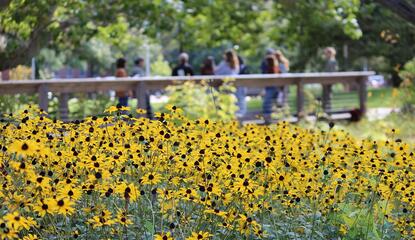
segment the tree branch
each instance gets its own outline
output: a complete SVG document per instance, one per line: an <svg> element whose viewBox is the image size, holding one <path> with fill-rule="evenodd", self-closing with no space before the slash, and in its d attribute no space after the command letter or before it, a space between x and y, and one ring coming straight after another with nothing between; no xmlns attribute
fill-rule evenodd
<svg viewBox="0 0 415 240"><path fill-rule="evenodd" d="M8 7L11 1L12 0L0 0L0 10L2 10Z"/></svg>
<svg viewBox="0 0 415 240"><path fill-rule="evenodd" d="M377 0L378 3L388 8L396 14L410 23L414 24L415 26L415 5L405 0Z"/></svg>
<svg viewBox="0 0 415 240"><path fill-rule="evenodd" d="M48 29L48 27L51 23L53 13L56 9L56 6L52 6L45 14L45 15L40 17L36 25L33 29L28 40L21 40L20 48L18 48L12 51L8 51L0 52L0 71L16 67L18 65L27 63L32 57L36 55L41 48L47 44L51 40L52 34ZM18 36L13 37L18 40L19 36Z"/></svg>

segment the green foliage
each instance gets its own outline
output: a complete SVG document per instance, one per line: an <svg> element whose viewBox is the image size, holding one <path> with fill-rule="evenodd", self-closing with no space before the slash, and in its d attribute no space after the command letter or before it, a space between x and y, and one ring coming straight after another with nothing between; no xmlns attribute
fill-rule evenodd
<svg viewBox="0 0 415 240"><path fill-rule="evenodd" d="M68 101L69 111L69 119L80 119L100 113L104 112L104 110L110 106L116 105L116 102L111 100L108 94L95 94L90 98L85 94L77 94Z"/></svg>
<svg viewBox="0 0 415 240"><path fill-rule="evenodd" d="M213 120L229 120L234 119L237 108L236 103L236 97L234 96L235 88L232 84L232 80L226 79L223 84L217 88L211 87L205 80L199 84L188 81L180 85L174 85L167 88L167 95L169 98L167 105L173 105L184 110L185 115L191 119L205 118Z"/></svg>
<svg viewBox="0 0 415 240"><path fill-rule="evenodd" d="M151 65L151 71L152 75L161 76L170 76L172 72L168 62L164 60L163 56L160 54L159 54L156 59Z"/></svg>
<svg viewBox="0 0 415 240"><path fill-rule="evenodd" d="M380 140L395 139L400 139L407 142L411 143L415 143L415 127L414 123L415 119L414 115L410 114L396 113L392 113L383 119L379 119L371 121L367 119L363 119L358 122L337 122L336 127L343 130L360 139ZM325 122L317 122L317 128L320 128L324 130L328 130L327 123ZM314 128L316 126L306 122L302 122L300 125Z"/></svg>
<svg viewBox="0 0 415 240"><path fill-rule="evenodd" d="M403 109L401 109L405 112L415 113L415 58L413 58L413 59L405 64L403 70L398 73L403 80L400 87L400 95L401 101L403 105Z"/></svg>
<svg viewBox="0 0 415 240"><path fill-rule="evenodd" d="M413 57L414 47L415 28L372 0L362 2L358 0L302 1L247 1L243 0L229 1L225 0L207 1L198 0L192 1L123 1L110 4L97 0L75 1L70 0L34 1L11 0L9 4L0 6L0 34L7 44L5 50L0 53L0 69L9 68L29 61L31 56L36 55L40 49L47 47L67 56L64 64L73 66L77 64L88 70L92 75L108 73L116 57L124 56L133 59L142 52L141 46L145 43L163 46L163 54L169 61L179 51L187 51L205 55L197 59L194 65L199 66L203 57L209 54L220 55L217 51L204 51L204 49L222 49L237 46L239 53L247 59L252 72L257 72L266 47L282 48L291 61L292 71L312 71L321 70L321 57L318 52L325 46L332 45L338 49L338 58L342 70L361 69L363 62L367 61L374 70L391 74L396 80L397 76L394 66L401 65ZM349 46L349 57L345 59L341 50L345 44ZM151 55L158 56L160 51Z"/></svg>
<svg viewBox="0 0 415 240"><path fill-rule="evenodd" d="M36 104L37 102L37 97L32 95L32 96L24 94L17 94L12 96L6 95L4 95L0 96L0 117L1 119L1 114L5 114L14 113L22 109L28 105L29 104Z"/></svg>
<svg viewBox="0 0 415 240"><path fill-rule="evenodd" d="M231 2L226 0L206 1L199 0L193 1L123 1L111 4L97 0L77 1L68 0L56 1L33 1L11 0L9 4L2 6L0 17L1 32L7 39L6 51L0 55L14 60L8 63L0 61L0 70L18 63L25 62L38 52L41 48L46 46L74 53L82 57L83 45L93 38L97 38L125 54L128 47L132 42L139 46L142 42L134 36L142 35L155 39L165 47L173 45L181 50L194 50L207 47L217 47L238 45L243 54L258 58L262 53L253 50L269 45L271 41L283 39L293 43L299 40L300 36L304 35L302 28L296 28L291 37L276 29L282 28L287 30L299 24L305 12L312 18L305 21L322 19L318 23L334 21L347 34L354 38L359 37L359 27L355 18L359 4L359 0L347 1L314 1L310 3L302 0L294 4L290 1L273 2L236 0ZM29 50L23 58L19 53ZM91 60L84 56L85 60ZM37 38L41 35L42 39Z"/></svg>
<svg viewBox="0 0 415 240"><path fill-rule="evenodd" d="M349 63L353 62L355 59L364 57L368 60L369 68L386 75L387 78L391 78L395 87L399 86L400 81L397 70L401 66L414 57L415 47L413 43L415 39L415 27L409 23L404 21L388 9L377 4L376 1L368 1L359 9L358 17L361 28L364 34L359 41L352 41L348 40L344 43L349 45ZM361 69L361 62L359 66L357 65L349 66L354 68Z"/></svg>
<svg viewBox="0 0 415 240"><path fill-rule="evenodd" d="M400 75L402 79L407 79L413 83L415 84L415 58L413 58L413 59L405 64L403 69L400 71L399 75Z"/></svg>

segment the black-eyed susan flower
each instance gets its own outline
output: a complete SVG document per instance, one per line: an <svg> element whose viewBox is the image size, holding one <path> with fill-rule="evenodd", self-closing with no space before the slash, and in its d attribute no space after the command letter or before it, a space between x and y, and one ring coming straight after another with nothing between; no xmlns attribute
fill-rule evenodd
<svg viewBox="0 0 415 240"><path fill-rule="evenodd" d="M38 213L39 216L44 217L47 213L52 214L54 211L53 206L54 208L55 204L54 199L50 198L46 199L42 199L38 200L34 205L33 203L33 210Z"/></svg>
<svg viewBox="0 0 415 240"><path fill-rule="evenodd" d="M174 238L172 237L170 232L166 232L168 233L163 233L157 234L154 236L154 240L174 240Z"/></svg>
<svg viewBox="0 0 415 240"><path fill-rule="evenodd" d="M76 204L68 198L59 198L61 199L56 199L50 203L51 207L54 211L55 213L64 215L65 216L73 214L75 210L73 207Z"/></svg>
<svg viewBox="0 0 415 240"><path fill-rule="evenodd" d="M153 172L149 172L143 176L142 181L141 183L145 185L149 184L150 185L154 185L160 183L162 179L162 177L159 173Z"/></svg>
<svg viewBox="0 0 415 240"><path fill-rule="evenodd" d="M133 224L133 223L130 216L126 214L126 213L122 211L118 211L118 213L117 213L115 221L120 224L124 226L127 226Z"/></svg>
<svg viewBox="0 0 415 240"><path fill-rule="evenodd" d="M210 239L211 236L214 236L208 232L200 231L198 232L192 232L191 236L187 237L186 240L206 240Z"/></svg>
<svg viewBox="0 0 415 240"><path fill-rule="evenodd" d="M30 227L35 225L37 223L32 219L34 218L27 218L22 216L19 212L15 211L14 212L6 214L4 217L4 220L6 220L8 225L13 229L17 231L24 229L29 230Z"/></svg>
<svg viewBox="0 0 415 240"><path fill-rule="evenodd" d="M39 144L35 142L32 140L17 140L15 141L9 145L8 149L9 151L18 154L16 155L27 156L32 156L36 154L37 153Z"/></svg>

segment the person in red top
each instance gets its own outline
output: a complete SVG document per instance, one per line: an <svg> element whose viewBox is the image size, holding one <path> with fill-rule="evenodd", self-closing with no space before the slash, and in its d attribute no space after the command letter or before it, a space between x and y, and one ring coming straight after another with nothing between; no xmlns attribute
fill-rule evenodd
<svg viewBox="0 0 415 240"><path fill-rule="evenodd" d="M200 71L201 73L201 75L214 75L215 63L214 58L212 56L208 56L204 61Z"/></svg>
<svg viewBox="0 0 415 240"><path fill-rule="evenodd" d="M115 76L118 78L129 77L125 68L126 64L126 60L123 58L118 58L116 62L116 71ZM117 95L119 101L118 104L120 106L128 106L129 92L127 91L117 91L116 93L116 97Z"/></svg>
<svg viewBox="0 0 415 240"><path fill-rule="evenodd" d="M271 120L272 108L274 100L278 97L279 92L277 87L273 86L269 86L265 88L265 94L263 102L263 115L265 123L266 124L272 123L271 122ZM278 60L276 58L275 54L270 54L265 57L264 64L265 68L264 69L266 74L277 74L281 72L279 66Z"/></svg>
<svg viewBox="0 0 415 240"><path fill-rule="evenodd" d="M271 74L280 73L280 71L278 61L275 56L276 55L267 55L265 61L266 61L267 71L266 73Z"/></svg>

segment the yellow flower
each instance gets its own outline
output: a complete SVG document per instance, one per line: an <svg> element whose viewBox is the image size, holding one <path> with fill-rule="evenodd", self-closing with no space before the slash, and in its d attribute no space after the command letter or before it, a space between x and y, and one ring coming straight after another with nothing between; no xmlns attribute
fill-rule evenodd
<svg viewBox="0 0 415 240"><path fill-rule="evenodd" d="M31 140L17 140L10 144L9 148L8 148L10 152L16 153L17 155L28 156L32 156L36 154L37 153L39 144Z"/></svg>
<svg viewBox="0 0 415 240"><path fill-rule="evenodd" d="M58 199L52 202L51 201L51 206L55 213L61 214L67 216L65 215L70 215L74 213L75 209L72 207L75 203L71 201L67 198L60 198L62 199Z"/></svg>
<svg viewBox="0 0 415 240"><path fill-rule="evenodd" d="M115 220L108 218L100 216L95 216L90 219L87 220L88 223L94 228L96 228L104 226L110 226L116 223Z"/></svg>
<svg viewBox="0 0 415 240"><path fill-rule="evenodd" d="M115 221L124 226L125 226L133 224L132 220L127 216L125 212L121 211L120 210L117 214L116 220Z"/></svg>
<svg viewBox="0 0 415 240"><path fill-rule="evenodd" d="M128 184L128 185L124 182L116 186L115 192L117 193L125 199L131 201L136 201L139 197L140 193L137 187L132 183Z"/></svg>
<svg viewBox="0 0 415 240"><path fill-rule="evenodd" d="M33 219L27 218L24 217L19 214L19 212L15 211L16 212L6 214L4 217L4 220L6 220L11 228L17 231L19 231L22 229L30 230L29 229L30 227L36 224L37 223L33 222Z"/></svg>
<svg viewBox="0 0 415 240"><path fill-rule="evenodd" d="M155 172L150 172L143 176L142 180L142 184L147 185L154 185L161 182L162 178L163 177L159 174Z"/></svg>
<svg viewBox="0 0 415 240"><path fill-rule="evenodd" d="M145 109L137 108L136 111L138 114L145 114L147 111Z"/></svg>
<svg viewBox="0 0 415 240"><path fill-rule="evenodd" d="M69 185L65 185L64 187L58 190L58 198L67 198L75 201L80 199L82 195L82 191L78 188L74 188Z"/></svg>
<svg viewBox="0 0 415 240"><path fill-rule="evenodd" d="M23 237L23 240L40 240L37 236L37 235L30 234L28 235Z"/></svg>
<svg viewBox="0 0 415 240"><path fill-rule="evenodd" d="M54 199L50 198L43 200L38 200L36 204L33 205L33 210L37 212L39 215L39 216L43 217L47 214L46 213L52 214L53 213Z"/></svg>
<svg viewBox="0 0 415 240"><path fill-rule="evenodd" d="M173 239L175 238L171 237L171 233L169 232L165 233L157 234L154 236L154 240L175 240Z"/></svg>
<svg viewBox="0 0 415 240"><path fill-rule="evenodd" d="M10 224L9 224L1 219L0 220L0 239L17 239L18 237L18 231L14 230L16 229L11 228Z"/></svg>
<svg viewBox="0 0 415 240"><path fill-rule="evenodd" d="M340 228L339 230L342 235L344 235L348 232L347 228L343 223L342 225L341 223Z"/></svg>
<svg viewBox="0 0 415 240"><path fill-rule="evenodd" d="M116 106L111 106L105 110L104 113L106 113L106 112L111 114L111 113L115 112L119 110Z"/></svg>
<svg viewBox="0 0 415 240"><path fill-rule="evenodd" d="M192 232L191 236L186 238L186 240L206 240L210 239L211 236L214 236L208 232L198 231L200 232Z"/></svg>
<svg viewBox="0 0 415 240"><path fill-rule="evenodd" d="M131 108L127 106L122 106L122 107L118 109L121 111L130 111Z"/></svg>

